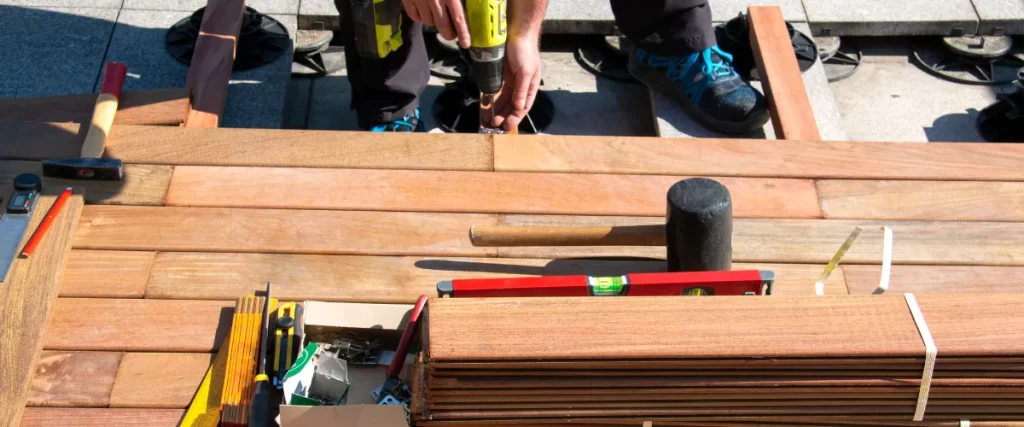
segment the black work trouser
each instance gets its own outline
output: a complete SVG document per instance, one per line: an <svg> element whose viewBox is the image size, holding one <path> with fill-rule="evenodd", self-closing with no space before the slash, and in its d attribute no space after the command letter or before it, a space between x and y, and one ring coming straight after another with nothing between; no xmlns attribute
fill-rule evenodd
<svg viewBox="0 0 1024 427"><path fill-rule="evenodd" d="M403 46L383 59L372 59L361 57L355 48L350 24L342 24L345 35L347 69L352 88L352 109L357 111L361 127L367 128L378 122L388 122L410 115L419 104L419 98L429 79L429 64L423 37L423 24L415 23L403 12L402 25ZM616 23L622 33L637 46L657 55L669 56L684 55L710 47L716 43L710 8L706 0L610 0ZM335 0L341 16L348 17L348 0ZM569 0L548 0L553 1L573 1Z"/></svg>

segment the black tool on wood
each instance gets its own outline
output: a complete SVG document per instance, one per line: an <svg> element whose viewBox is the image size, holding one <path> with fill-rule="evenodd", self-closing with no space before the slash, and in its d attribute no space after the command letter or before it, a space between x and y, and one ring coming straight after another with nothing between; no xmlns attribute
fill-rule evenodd
<svg viewBox="0 0 1024 427"><path fill-rule="evenodd" d="M268 375L266 373L267 342L269 338L269 327L271 296L271 285L268 281L265 296L262 318L259 352L257 356L258 373L255 378L255 387L251 403L249 422L249 427L269 427L271 418L270 409L270 400L272 389Z"/></svg>
<svg viewBox="0 0 1024 427"><path fill-rule="evenodd" d="M668 206L666 220L666 239L668 266L668 271L724 271L731 270L732 245L732 205L730 193L726 187L715 180L704 178L691 178L676 183L669 190L667 196Z"/></svg>
<svg viewBox="0 0 1024 427"><path fill-rule="evenodd" d="M14 189L0 219L0 283L5 280L10 268L17 253L42 187L41 180L38 175L27 173L16 176L13 182Z"/></svg>

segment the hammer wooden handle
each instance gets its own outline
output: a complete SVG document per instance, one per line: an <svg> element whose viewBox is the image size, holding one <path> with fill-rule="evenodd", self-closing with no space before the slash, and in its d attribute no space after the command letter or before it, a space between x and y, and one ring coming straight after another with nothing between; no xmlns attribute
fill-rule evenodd
<svg viewBox="0 0 1024 427"><path fill-rule="evenodd" d="M106 65L103 84L94 109L91 123L82 148L81 156L88 158L99 158L103 154L105 141L115 118L122 86L126 75L127 69L124 64L117 62L111 62Z"/></svg>
<svg viewBox="0 0 1024 427"><path fill-rule="evenodd" d="M470 228L470 238L473 246L484 247L549 246L665 246L666 242L665 229L664 225L642 225L636 226L559 227L476 226Z"/></svg>

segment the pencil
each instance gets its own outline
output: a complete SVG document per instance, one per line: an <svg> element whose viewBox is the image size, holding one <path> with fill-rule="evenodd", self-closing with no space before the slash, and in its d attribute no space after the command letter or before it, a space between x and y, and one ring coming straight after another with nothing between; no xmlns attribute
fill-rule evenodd
<svg viewBox="0 0 1024 427"><path fill-rule="evenodd" d="M72 195L72 187L67 187L59 196L47 213L45 217L29 239L20 255L21 258L28 258L34 251L39 242L45 235L48 230L51 226L55 218L60 212L67 199Z"/></svg>

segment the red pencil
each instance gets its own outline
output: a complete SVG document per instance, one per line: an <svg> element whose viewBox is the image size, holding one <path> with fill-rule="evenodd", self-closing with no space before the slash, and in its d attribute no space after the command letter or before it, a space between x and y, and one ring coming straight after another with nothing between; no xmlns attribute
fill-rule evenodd
<svg viewBox="0 0 1024 427"><path fill-rule="evenodd" d="M28 258L33 253L35 248L42 239L52 224L55 218L60 212L67 199L72 195L72 187L66 187L51 207L43 220L30 238L20 255L21 258Z"/></svg>

